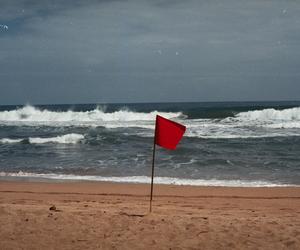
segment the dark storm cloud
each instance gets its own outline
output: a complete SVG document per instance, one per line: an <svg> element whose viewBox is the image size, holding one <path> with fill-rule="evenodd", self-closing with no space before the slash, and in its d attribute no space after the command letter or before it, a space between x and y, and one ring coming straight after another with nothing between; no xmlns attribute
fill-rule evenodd
<svg viewBox="0 0 300 250"><path fill-rule="evenodd" d="M268 0L240 1L235 0L223 1L134 1L130 0L126 1L70 1L17 1L1 0L0 17L0 24L9 26L8 31L0 30L0 100L2 104L27 102L38 103L115 102L166 101L268 100L299 99L300 86L299 82L300 50L300 3L293 1Z"/></svg>

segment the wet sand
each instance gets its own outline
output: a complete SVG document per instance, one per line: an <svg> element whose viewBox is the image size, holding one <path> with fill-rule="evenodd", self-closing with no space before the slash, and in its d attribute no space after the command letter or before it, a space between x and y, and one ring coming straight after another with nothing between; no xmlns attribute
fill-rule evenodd
<svg viewBox="0 0 300 250"><path fill-rule="evenodd" d="M153 212L149 215L149 186L138 184L123 184L92 182L66 182L62 183L44 182L2 181L0 183L0 249L273 249L300 249L300 187L264 188L192 187L188 186L155 185L154 191Z"/></svg>

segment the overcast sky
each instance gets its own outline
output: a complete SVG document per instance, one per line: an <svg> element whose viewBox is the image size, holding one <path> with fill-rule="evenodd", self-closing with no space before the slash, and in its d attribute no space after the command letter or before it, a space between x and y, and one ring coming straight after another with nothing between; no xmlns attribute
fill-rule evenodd
<svg viewBox="0 0 300 250"><path fill-rule="evenodd" d="M300 100L300 1L290 0L208 0L204 1L198 0L81 0L0 0L0 104L88 103L127 102L206 101Z"/></svg>

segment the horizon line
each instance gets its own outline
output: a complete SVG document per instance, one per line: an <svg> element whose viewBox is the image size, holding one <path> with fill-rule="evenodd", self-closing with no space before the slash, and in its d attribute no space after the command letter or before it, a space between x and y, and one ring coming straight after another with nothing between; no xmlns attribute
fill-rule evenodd
<svg viewBox="0 0 300 250"><path fill-rule="evenodd" d="M204 103L272 103L276 102L280 103L286 103L291 102L289 103L296 102L300 102L300 100L259 100L253 101L255 100L249 101L240 101L234 100L236 101L172 101L166 102L168 101L154 102L104 102L84 103L83 102L77 103L51 103L53 104L47 103L43 104L39 103L31 103L29 102L21 104L0 104L0 106L46 106L65 105L96 105L94 104L101 105L124 105L141 104L183 104Z"/></svg>

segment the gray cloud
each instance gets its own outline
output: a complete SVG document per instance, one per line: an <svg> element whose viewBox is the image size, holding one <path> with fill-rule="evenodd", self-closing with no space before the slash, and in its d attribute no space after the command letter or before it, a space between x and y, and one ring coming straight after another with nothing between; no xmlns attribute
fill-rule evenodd
<svg viewBox="0 0 300 250"><path fill-rule="evenodd" d="M29 102L36 103L116 102L165 101L201 101L299 99L300 81L299 69L300 61L300 3L293 1L268 0L240 1L235 0L225 1L120 1L17 1L1 0L4 4L0 11L0 22L9 26L9 30L0 33L0 102L4 104Z"/></svg>

